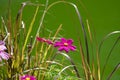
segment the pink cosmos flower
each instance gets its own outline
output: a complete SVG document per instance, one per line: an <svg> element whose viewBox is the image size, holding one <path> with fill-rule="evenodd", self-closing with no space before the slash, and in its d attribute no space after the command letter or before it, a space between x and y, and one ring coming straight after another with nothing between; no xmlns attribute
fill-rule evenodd
<svg viewBox="0 0 120 80"><path fill-rule="evenodd" d="M54 47L58 47L59 52L60 51L63 51L64 50L67 54L70 50L75 51L76 50L76 46L71 45L73 44L73 40L72 39L68 39L68 40L64 38L60 38L62 39L60 41L56 41L54 45Z"/></svg>
<svg viewBox="0 0 120 80"><path fill-rule="evenodd" d="M4 51L7 50L6 45L5 47L5 42L1 41L0 42L0 61L2 61L2 59L7 60L9 59L10 55L6 52Z"/></svg>
<svg viewBox="0 0 120 80"><path fill-rule="evenodd" d="M44 38L36 37L37 41L44 42L48 44L52 44L54 43L50 40L48 40Z"/></svg>
<svg viewBox="0 0 120 80"><path fill-rule="evenodd" d="M20 79L21 80L35 80L37 79L33 76L27 75L23 75L25 76L21 76Z"/></svg>

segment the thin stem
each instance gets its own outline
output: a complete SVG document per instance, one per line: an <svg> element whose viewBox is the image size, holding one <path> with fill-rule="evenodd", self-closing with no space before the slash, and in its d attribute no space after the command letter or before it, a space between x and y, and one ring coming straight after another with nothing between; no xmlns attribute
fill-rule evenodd
<svg viewBox="0 0 120 80"><path fill-rule="evenodd" d="M6 40L10 35L10 33L7 33L7 34L3 41L5 42Z"/></svg>

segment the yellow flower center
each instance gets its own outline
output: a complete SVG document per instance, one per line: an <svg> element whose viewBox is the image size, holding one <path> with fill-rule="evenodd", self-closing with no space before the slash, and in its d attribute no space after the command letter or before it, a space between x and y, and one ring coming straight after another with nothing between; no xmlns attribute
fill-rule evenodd
<svg viewBox="0 0 120 80"><path fill-rule="evenodd" d="M64 46L68 46L68 43L64 43Z"/></svg>
<svg viewBox="0 0 120 80"><path fill-rule="evenodd" d="M24 80L30 80L30 78L28 77Z"/></svg>

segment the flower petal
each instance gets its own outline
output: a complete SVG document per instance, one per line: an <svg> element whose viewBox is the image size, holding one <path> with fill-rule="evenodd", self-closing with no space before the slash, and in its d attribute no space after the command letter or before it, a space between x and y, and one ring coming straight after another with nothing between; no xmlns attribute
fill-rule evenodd
<svg viewBox="0 0 120 80"><path fill-rule="evenodd" d="M21 76L20 79L22 80L26 80L26 78L30 78L30 80L35 80L37 79L33 76L27 75L23 75L25 76Z"/></svg>
<svg viewBox="0 0 120 80"><path fill-rule="evenodd" d="M72 44L73 42L73 40L72 39L68 39L67 42L68 44Z"/></svg>
<svg viewBox="0 0 120 80"><path fill-rule="evenodd" d="M54 44L53 43L51 40L47 40L46 43L50 44Z"/></svg>
<svg viewBox="0 0 120 80"><path fill-rule="evenodd" d="M58 47L63 45L63 43L59 42L55 42L54 47Z"/></svg>
<svg viewBox="0 0 120 80"><path fill-rule="evenodd" d="M0 45L5 45L5 42L4 41L0 41Z"/></svg>
<svg viewBox="0 0 120 80"><path fill-rule="evenodd" d="M36 37L36 41L37 40L41 42L46 42L46 39L44 38Z"/></svg>
<svg viewBox="0 0 120 80"><path fill-rule="evenodd" d="M61 38L61 42L65 43L66 42L68 41L64 38Z"/></svg>
<svg viewBox="0 0 120 80"><path fill-rule="evenodd" d="M3 51L0 52L0 57L5 60L8 60L10 56L9 54Z"/></svg>
<svg viewBox="0 0 120 80"><path fill-rule="evenodd" d="M5 45L0 45L0 51L3 51L7 49Z"/></svg>
<svg viewBox="0 0 120 80"><path fill-rule="evenodd" d="M69 48L67 47L63 47L65 46L61 47L57 50L62 51L64 51L62 50L66 51L67 54L69 52Z"/></svg>
<svg viewBox="0 0 120 80"><path fill-rule="evenodd" d="M69 46L69 48L70 50L75 51L76 50L76 46Z"/></svg>

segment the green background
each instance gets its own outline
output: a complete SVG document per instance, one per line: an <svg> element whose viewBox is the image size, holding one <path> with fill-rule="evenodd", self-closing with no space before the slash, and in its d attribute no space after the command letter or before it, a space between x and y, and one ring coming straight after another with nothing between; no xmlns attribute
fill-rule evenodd
<svg viewBox="0 0 120 80"><path fill-rule="evenodd" d="M95 35L98 45L103 38L104 36L113 31L120 30L120 1L118 0L90 0L65 0L67 1L75 3L77 5L83 19L84 24L87 31L86 20L88 19L92 33ZM78 29L81 34L82 43L84 44L82 32L80 24L78 20L78 17L73 7L69 5L61 3L54 6L48 11L45 17L43 25L47 28L46 29L44 32L44 35L41 36L49 37L47 36L49 35L48 30L49 30L54 34L60 24L63 24L63 26L59 36L61 35L67 38L73 38L75 41L75 45L79 46L78 45L78 36L76 31L76 27L79 27L79 29ZM120 44L118 44L113 51L109 61L107 65L107 68L104 75L105 75L104 80L106 79L106 78L109 74L120 61L120 46L119 46ZM116 35L115 35L106 40L102 47L101 54L101 70L103 67L103 65L106 59L106 57L110 50L114 42L117 38L120 35L118 34ZM31 6L27 6L24 8L23 15L23 21L25 22L27 29L29 26L31 21L36 8L37 7ZM16 16L22 2L26 1L28 0L11 0L11 6L12 22L14 23ZM4 17L5 18L7 18L8 0L0 0L0 15ZM77 51L72 53L72 52L69 54L76 63L77 64L79 69L81 69L81 61L79 53L79 51ZM32 35L34 35L36 30L39 25L39 21L41 17L42 12L43 14L44 7L40 7L40 9L35 23L34 28L32 31ZM119 80L120 78L120 70L118 70L113 76L111 80ZM31 0L31 2L45 4L45 1L47 0ZM91 54L96 52L95 48L96 48L94 44L93 52L90 48L90 56ZM49 4L52 4L50 3L54 2L58 0L49 0ZM91 47L90 45L89 47ZM78 48L79 50L79 47Z"/></svg>

